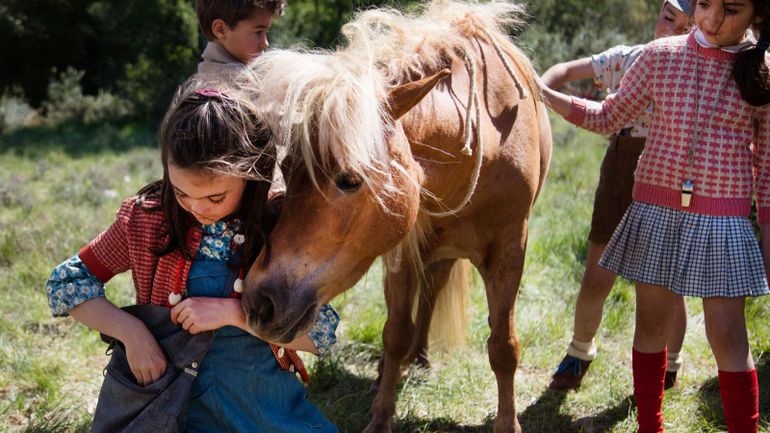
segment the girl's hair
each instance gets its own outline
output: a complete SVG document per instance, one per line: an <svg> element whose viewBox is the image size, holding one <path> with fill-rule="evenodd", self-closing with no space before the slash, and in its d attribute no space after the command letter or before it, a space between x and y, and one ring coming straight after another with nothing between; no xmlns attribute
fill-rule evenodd
<svg viewBox="0 0 770 433"><path fill-rule="evenodd" d="M247 183L237 214L241 218L243 231L246 241L243 250L246 263L251 263L265 244L268 216L265 211L267 196L275 160L274 148L270 143L270 135L259 120L254 102L245 94L224 81L212 81L212 77L206 77L205 81L198 77L192 77L180 87L165 116L159 131L162 161L164 170L163 178L144 187L137 193L141 203L147 198L156 198L159 204L145 210L163 212L167 223L168 232L159 235L169 236L168 242L154 254L163 255L178 249L188 259L193 252L187 250L186 237L190 228L198 224L194 217L178 204L168 173L169 162L183 169L199 170L205 175L214 174L236 176L246 179Z"/></svg>
<svg viewBox="0 0 770 433"><path fill-rule="evenodd" d="M281 16L287 5L287 0L196 0L196 13L198 17L200 29L208 40L212 41L217 40L211 29L213 21L217 19L222 19L230 28L234 28L238 22L249 18L256 10L261 9L267 10L275 16Z"/></svg>
<svg viewBox="0 0 770 433"><path fill-rule="evenodd" d="M761 17L762 21L753 26L759 41L753 48L738 53L734 62L733 71L733 76L739 88L742 98L751 105L760 106L770 103L770 73L765 58L767 47L766 42L770 40L770 2L763 0L751 0L754 7L754 17Z"/></svg>

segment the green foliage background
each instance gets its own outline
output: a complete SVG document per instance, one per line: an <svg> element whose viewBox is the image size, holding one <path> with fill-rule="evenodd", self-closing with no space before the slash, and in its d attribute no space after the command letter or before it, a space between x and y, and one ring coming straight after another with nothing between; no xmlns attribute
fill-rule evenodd
<svg viewBox="0 0 770 433"><path fill-rule="evenodd" d="M72 106L79 106L78 112L87 112L92 104L99 110L110 110L109 105L122 103L122 108L94 118L131 117L157 122L166 108L176 85L194 72L205 41L199 34L193 0L4 0L0 5L0 45L2 49L3 66L0 70L0 95L14 95L36 108L42 107L42 116L53 112L56 119L72 117ZM659 4L659 0L526 0L529 12L528 27L514 31L520 45L529 53L539 71L557 62L601 51L616 43L641 42L649 39ZM286 15L275 20L270 36L273 47L305 46L329 48L339 42L339 29L357 10L382 6L391 6L407 10L416 6L418 2L391 0L290 0ZM50 83L70 82L69 100L59 104L43 103L52 98ZM110 95L97 101L99 94ZM82 71L77 81L71 79ZM63 111L65 116L57 116L57 111ZM83 100L90 95L95 101Z"/></svg>

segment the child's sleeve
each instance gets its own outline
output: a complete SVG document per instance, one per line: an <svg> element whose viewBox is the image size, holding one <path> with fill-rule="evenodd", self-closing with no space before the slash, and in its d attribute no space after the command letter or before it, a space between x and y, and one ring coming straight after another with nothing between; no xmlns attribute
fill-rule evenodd
<svg viewBox="0 0 770 433"><path fill-rule="evenodd" d="M137 206L134 199L125 200L117 213L115 222L106 230L100 234L80 250L78 254L80 258L90 271L104 284L114 276L130 269L131 265L129 251L129 229L132 214Z"/></svg>
<svg viewBox="0 0 770 433"><path fill-rule="evenodd" d="M598 90L607 90L613 88L612 84L616 82L619 83L622 77L622 71L618 69L621 63L619 59L622 55L620 51L620 47L613 47L603 52L591 56L591 66L594 74L593 81Z"/></svg>
<svg viewBox="0 0 770 433"><path fill-rule="evenodd" d="M619 130L642 114L652 102L652 96L649 88L652 69L652 54L646 50L639 56L623 77L620 88L617 93L610 95L601 103L573 97L570 115L565 118L578 126L602 134L609 134Z"/></svg>
<svg viewBox="0 0 770 433"><path fill-rule="evenodd" d="M134 199L125 200L117 214L116 221L107 229L91 241L76 254L66 261L55 267L46 283L49 307L54 316L66 316L71 309L84 302L97 297L105 297L104 284L116 275L130 269L128 229L129 219L134 207Z"/></svg>
<svg viewBox="0 0 770 433"><path fill-rule="evenodd" d="M770 106L766 105L762 107L755 107L757 115L755 120L756 136L754 145L755 151L755 165L756 169L755 188L757 200L758 212L758 224L770 224Z"/></svg>
<svg viewBox="0 0 770 433"><path fill-rule="evenodd" d="M77 253L69 259L56 267L47 281L46 286L49 307L54 317L68 316L70 310L84 302L99 297L105 297L104 284L92 274L82 261Z"/></svg>
<svg viewBox="0 0 770 433"><path fill-rule="evenodd" d="M319 356L326 354L329 350L337 341L336 334L336 329L339 323L340 317L331 305L327 304L320 308L318 317L313 327L309 333L310 337L317 349Z"/></svg>

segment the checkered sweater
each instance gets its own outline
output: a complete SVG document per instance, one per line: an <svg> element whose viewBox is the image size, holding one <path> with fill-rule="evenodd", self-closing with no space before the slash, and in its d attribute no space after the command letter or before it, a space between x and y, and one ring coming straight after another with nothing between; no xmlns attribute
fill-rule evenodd
<svg viewBox="0 0 770 433"><path fill-rule="evenodd" d="M624 77L620 91L600 103L573 98L571 114L566 119L591 131L606 134L618 130L642 113L650 104L654 105L647 143L635 173L634 200L695 213L718 216L749 216L752 197L756 193L760 224L770 223L770 105L755 108L744 101L731 74L734 54L719 49L700 47L691 32L689 35L659 39L650 43ZM682 181L692 179L695 187L690 208L683 208L680 204ZM688 162L687 151L697 133L693 167ZM700 108L696 109L696 78L700 96Z"/></svg>
<svg viewBox="0 0 770 433"><path fill-rule="evenodd" d="M136 304L151 304L169 307L168 297L174 286L186 287L187 277L192 263L192 259L187 259L177 250L160 257L156 256L153 251L165 245L168 239L167 224L162 211L147 211L146 207L155 207L159 202L155 199L149 199L142 203L133 196L122 203L114 223L80 250L79 257L91 273L105 283L117 274L131 270L136 293ZM283 369L299 373L303 380L307 381L308 377L301 360L294 351L270 344L278 363ZM202 232L200 226L194 226L188 234L186 242L190 258L194 256L201 242Z"/></svg>

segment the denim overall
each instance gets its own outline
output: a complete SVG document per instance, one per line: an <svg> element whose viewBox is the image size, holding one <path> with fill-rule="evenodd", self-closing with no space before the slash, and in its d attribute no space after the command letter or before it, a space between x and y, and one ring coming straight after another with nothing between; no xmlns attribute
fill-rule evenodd
<svg viewBox="0 0 770 433"><path fill-rule="evenodd" d="M208 353L201 363L197 378L193 383L186 412L188 433L210 433L295 433L304 432L337 433L336 429L306 397L305 388L293 373L281 370L268 344L238 328L229 326L216 330L213 343ZM191 267L187 284L187 296L220 297L229 297L237 274L222 260L204 260L196 258Z"/></svg>

